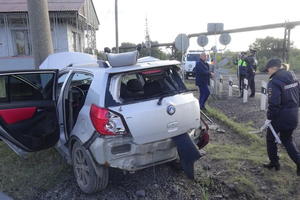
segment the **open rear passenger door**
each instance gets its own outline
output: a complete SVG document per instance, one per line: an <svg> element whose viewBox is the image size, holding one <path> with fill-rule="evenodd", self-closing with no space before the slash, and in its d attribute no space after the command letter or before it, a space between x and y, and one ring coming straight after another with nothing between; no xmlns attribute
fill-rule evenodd
<svg viewBox="0 0 300 200"><path fill-rule="evenodd" d="M34 70L30 71L22 71L0 72L0 138L7 144L17 153L21 155L27 152L35 152L52 147L59 141L59 129L56 105L56 84L58 71L54 70Z"/></svg>

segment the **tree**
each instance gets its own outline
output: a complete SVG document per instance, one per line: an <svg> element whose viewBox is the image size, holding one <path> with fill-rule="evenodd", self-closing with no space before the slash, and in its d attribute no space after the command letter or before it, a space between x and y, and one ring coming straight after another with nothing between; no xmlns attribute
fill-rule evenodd
<svg viewBox="0 0 300 200"><path fill-rule="evenodd" d="M159 48L158 47L154 47L150 49L144 48L142 48L140 52L140 57L150 56L151 55L153 57L164 60L170 58L170 55L164 52ZM122 52L126 52L135 50L137 45L133 43L125 42L123 42L120 47L120 53ZM156 41L151 41L151 45L153 46L154 45L159 43Z"/></svg>
<svg viewBox="0 0 300 200"><path fill-rule="evenodd" d="M290 50L290 57L289 61L290 67L292 70L296 70L299 71L300 69L300 49L298 49L294 48Z"/></svg>
<svg viewBox="0 0 300 200"><path fill-rule="evenodd" d="M269 59L274 58L282 58L283 52L283 44L284 40L282 39L271 37L267 37L265 38L259 38L252 44L250 46L251 49L256 49L257 51L257 55L258 65L260 70L264 67ZM290 67L293 69L300 69L300 50L298 49L293 48L293 44L291 41L290 58Z"/></svg>

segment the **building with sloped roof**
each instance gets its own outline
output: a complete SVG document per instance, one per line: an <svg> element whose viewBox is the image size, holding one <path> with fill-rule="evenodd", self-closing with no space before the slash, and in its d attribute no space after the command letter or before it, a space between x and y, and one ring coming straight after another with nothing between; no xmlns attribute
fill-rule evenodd
<svg viewBox="0 0 300 200"><path fill-rule="evenodd" d="M52 38L54 52L62 52L69 51L94 53L96 49L96 32L98 29L100 23L92 0L48 0L48 5ZM0 0L0 70L27 68L33 67L34 63L32 55L32 46L28 16L27 0Z"/></svg>

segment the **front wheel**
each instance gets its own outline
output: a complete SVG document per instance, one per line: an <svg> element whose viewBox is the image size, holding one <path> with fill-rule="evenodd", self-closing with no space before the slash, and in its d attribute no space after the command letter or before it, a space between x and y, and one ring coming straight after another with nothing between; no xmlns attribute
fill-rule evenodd
<svg viewBox="0 0 300 200"><path fill-rule="evenodd" d="M79 142L75 142L75 143L72 149L72 161L74 173L77 183L81 190L85 193L89 194L97 192L101 190L105 189L108 183L109 174L108 172L108 168L103 166L99 166L97 170L98 171L98 175L97 176L96 170L93 165L92 162L93 162L88 155L87 151L86 150Z"/></svg>

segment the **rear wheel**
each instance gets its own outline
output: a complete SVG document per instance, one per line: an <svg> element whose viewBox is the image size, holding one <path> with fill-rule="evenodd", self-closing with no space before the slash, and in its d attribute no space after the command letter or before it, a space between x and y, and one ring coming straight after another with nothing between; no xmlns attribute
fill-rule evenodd
<svg viewBox="0 0 300 200"><path fill-rule="evenodd" d="M101 190L105 189L108 183L108 179L109 175L108 172L108 168L103 166L100 166L97 168L98 174L97 176L96 170L92 164L93 161L92 161L88 155L86 150L79 142L75 142L75 143L72 149L72 161L74 173L76 180L78 185L82 191L88 194L94 193Z"/></svg>

